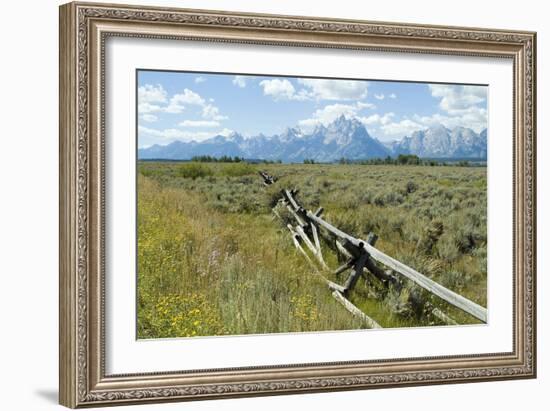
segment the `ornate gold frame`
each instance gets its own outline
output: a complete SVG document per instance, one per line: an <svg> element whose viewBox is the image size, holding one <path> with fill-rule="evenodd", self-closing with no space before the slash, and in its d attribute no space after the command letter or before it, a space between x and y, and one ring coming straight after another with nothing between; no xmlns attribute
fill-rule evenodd
<svg viewBox="0 0 550 411"><path fill-rule="evenodd" d="M325 19L302 17L82 3L70 3L60 7L60 403L69 407L96 406L157 401L209 399L231 397L465 382L519 378L534 378L536 374L535 243L535 171L536 33L526 32ZM137 375L104 375L103 263L104 153L103 147L104 44L108 36L181 39L273 45L343 48L418 53L487 56L512 59L514 66L514 296L514 352L470 356L427 358L246 368L195 372L150 373Z"/></svg>

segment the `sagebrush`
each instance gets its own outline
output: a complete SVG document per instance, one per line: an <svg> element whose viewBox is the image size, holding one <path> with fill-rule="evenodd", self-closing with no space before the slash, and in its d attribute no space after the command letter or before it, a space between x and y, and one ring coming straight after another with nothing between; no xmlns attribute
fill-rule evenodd
<svg viewBox="0 0 550 411"><path fill-rule="evenodd" d="M340 164L258 165L241 162L229 164L215 163L140 162L138 177L138 338L178 337L356 329L362 326L331 297L325 285L296 251L285 226L273 217L272 210L283 188L297 188L300 202L310 209L323 205L326 219L348 233L363 238L371 231L379 236L377 248L479 304L486 307L487 289L487 220L486 167L453 167ZM423 314L423 306L428 303L445 311L461 324L476 323L475 319L405 282L405 290L385 289L360 281L349 297L351 301L384 327L402 327L439 325L436 319ZM275 185L264 187L257 172L261 169L280 178ZM339 264L338 256L325 244L324 254L328 264L334 268ZM341 283L344 278L330 278Z"/></svg>

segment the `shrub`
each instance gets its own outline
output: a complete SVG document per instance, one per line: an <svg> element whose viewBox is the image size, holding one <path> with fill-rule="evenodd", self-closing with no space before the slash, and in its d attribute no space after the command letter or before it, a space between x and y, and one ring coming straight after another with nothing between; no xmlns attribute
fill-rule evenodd
<svg viewBox="0 0 550 411"><path fill-rule="evenodd" d="M390 220L389 220L388 224L391 230L396 233L401 237L403 236L403 228L405 224L405 219L399 216L395 218Z"/></svg>
<svg viewBox="0 0 550 411"><path fill-rule="evenodd" d="M153 177L155 174L153 170L142 167L139 167L139 172L144 176L149 177Z"/></svg>
<svg viewBox="0 0 550 411"><path fill-rule="evenodd" d="M177 174L179 177L195 179L213 175L212 169L208 166L203 164L197 163L187 163L180 166L177 170Z"/></svg>
<svg viewBox="0 0 550 411"><path fill-rule="evenodd" d="M357 208L360 204L360 199L356 193L354 192L348 191L340 196L339 199L342 208L348 210L352 210Z"/></svg>
<svg viewBox="0 0 550 411"><path fill-rule="evenodd" d="M246 163L235 163L229 164L224 166L221 170L221 174L230 177L238 177L242 176L256 173L256 168L250 164Z"/></svg>
<svg viewBox="0 0 550 411"><path fill-rule="evenodd" d="M444 231L444 226L441 220L432 220L430 224L424 229L423 236L417 244L417 249L421 252L428 254L432 254L434 247Z"/></svg>
<svg viewBox="0 0 550 411"><path fill-rule="evenodd" d="M365 190L361 198L361 201L366 204L372 204L374 195L371 191L367 190Z"/></svg>
<svg viewBox="0 0 550 411"><path fill-rule="evenodd" d="M378 194L376 195L375 195L372 201L375 205L380 206L384 206L385 204L385 199L383 195Z"/></svg>
<svg viewBox="0 0 550 411"><path fill-rule="evenodd" d="M413 318L418 319L422 317L426 309L426 304L428 301L428 297L427 293L418 287L413 285L410 285L399 291L393 289L388 295L386 301L388 306L393 313L406 318Z"/></svg>
<svg viewBox="0 0 550 411"><path fill-rule="evenodd" d="M376 195L372 200L374 204L378 206L391 205L398 205L404 202L404 196L397 192L391 191L389 192L382 192Z"/></svg>
<svg viewBox="0 0 550 411"><path fill-rule="evenodd" d="M445 287L455 291L459 292L464 289L467 285L471 278L467 273L463 273L453 270L441 273L439 280L439 283Z"/></svg>
<svg viewBox="0 0 550 411"><path fill-rule="evenodd" d="M265 188L264 197L264 201L265 203L270 209L276 206L281 198L283 197L280 187L278 187L275 185L270 185L272 186L268 186Z"/></svg>
<svg viewBox="0 0 550 411"><path fill-rule="evenodd" d="M482 245L484 246L477 248L472 251L472 256L476 257L478 269L480 273L482 273L486 274L487 270L487 249L486 245Z"/></svg>
<svg viewBox="0 0 550 411"><path fill-rule="evenodd" d="M345 232L351 235L358 235L360 232L360 225L357 218L356 214L352 211L351 212L347 212L338 214L327 214L327 220L336 227Z"/></svg>
<svg viewBox="0 0 550 411"><path fill-rule="evenodd" d="M409 194L413 193L418 189L418 185L414 182L412 181L408 181L405 187L405 190L407 194Z"/></svg>
<svg viewBox="0 0 550 411"><path fill-rule="evenodd" d="M486 242L486 233L482 232L477 228L469 224L468 225L460 227L456 230L455 235L455 241L459 250L463 253L469 253L479 245Z"/></svg>
<svg viewBox="0 0 550 411"><path fill-rule="evenodd" d="M387 204L394 205L398 205L404 202L404 198L400 193L396 192L390 192L386 194L385 199L385 203Z"/></svg>
<svg viewBox="0 0 550 411"><path fill-rule="evenodd" d="M446 262L451 263L457 260L461 255L460 251L457 245L454 240L452 235L445 235L437 242L437 250L439 257Z"/></svg>

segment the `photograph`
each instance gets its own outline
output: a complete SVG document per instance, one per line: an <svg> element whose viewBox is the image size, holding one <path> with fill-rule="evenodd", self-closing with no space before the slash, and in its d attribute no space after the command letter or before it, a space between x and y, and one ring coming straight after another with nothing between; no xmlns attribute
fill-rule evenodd
<svg viewBox="0 0 550 411"><path fill-rule="evenodd" d="M136 169L137 339L229 336L259 334L344 331L368 329L483 325L487 323L487 218L488 84L458 84L366 79L302 77L272 74L171 71L140 68L136 70Z"/></svg>

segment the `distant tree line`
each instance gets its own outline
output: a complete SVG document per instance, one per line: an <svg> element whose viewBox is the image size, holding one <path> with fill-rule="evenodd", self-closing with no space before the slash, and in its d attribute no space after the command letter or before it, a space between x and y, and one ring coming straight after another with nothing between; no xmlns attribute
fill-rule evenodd
<svg viewBox="0 0 550 411"><path fill-rule="evenodd" d="M260 159L258 160L253 160L250 162L261 164L282 164L282 160L279 159L275 160Z"/></svg>
<svg viewBox="0 0 550 411"><path fill-rule="evenodd" d="M191 159L192 162L211 163L240 163L242 162L258 164L280 164L283 162L279 159L277 160L255 159L246 159L243 157L234 156L230 156L224 155L220 157L216 157L208 155L202 155L200 156L193 156Z"/></svg>
<svg viewBox="0 0 550 411"><path fill-rule="evenodd" d="M224 155L220 157L215 157L208 155L203 155L199 156L195 156L190 159L195 162L218 163L239 163L245 161L245 159L237 156L232 157L230 156Z"/></svg>
<svg viewBox="0 0 550 411"><path fill-rule="evenodd" d="M424 161L415 155L407 155L401 154L395 157L388 156L384 158L376 158L360 160L353 160L342 158L339 161L340 164L353 164L376 165L424 165Z"/></svg>
<svg viewBox="0 0 550 411"><path fill-rule="evenodd" d="M336 161L340 164L378 165L411 165L434 166L458 166L463 167L476 166L480 164L466 160L454 161L442 161L431 159L422 159L416 155L408 154L401 154L396 157L387 156L384 158L376 158L359 160L349 159L343 157ZM280 164L283 162L279 159L275 160L257 159L246 159L242 157L225 155L218 157L207 155L193 156L190 161L205 163L239 163L243 162L259 164ZM303 160L303 164L318 164L319 162L312 158L307 158Z"/></svg>
<svg viewBox="0 0 550 411"><path fill-rule="evenodd" d="M444 161L439 161L431 159L422 159L416 155L408 154L401 154L396 157L388 156L384 158L376 158L360 160L353 160L342 158L338 161L341 164L379 165L410 165L433 166L453 166L468 167L477 165L466 160L456 161L458 162Z"/></svg>

